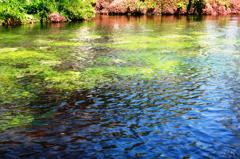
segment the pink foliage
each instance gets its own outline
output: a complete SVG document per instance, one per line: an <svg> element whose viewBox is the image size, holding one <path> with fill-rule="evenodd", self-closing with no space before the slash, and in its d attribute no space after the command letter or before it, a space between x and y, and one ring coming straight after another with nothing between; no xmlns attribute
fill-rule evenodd
<svg viewBox="0 0 240 159"><path fill-rule="evenodd" d="M161 14L162 12L160 7L158 6L154 9L153 14Z"/></svg>
<svg viewBox="0 0 240 159"><path fill-rule="evenodd" d="M211 3L207 3L205 8L203 10L203 14L213 14L213 9L211 5L209 4Z"/></svg>
<svg viewBox="0 0 240 159"><path fill-rule="evenodd" d="M222 5L218 6L217 12L220 14L227 14L226 9L226 7Z"/></svg>
<svg viewBox="0 0 240 159"><path fill-rule="evenodd" d="M126 1L122 0L117 0L119 1L115 0L111 2L109 6L109 12L112 13L126 13L127 11Z"/></svg>
<svg viewBox="0 0 240 159"><path fill-rule="evenodd" d="M153 0L153 3L157 1L157 5L153 8L142 8L136 5L138 4L140 0L98 0L95 6L95 10L99 13L107 14L111 13L116 14L137 13L146 14L194 14L194 11L196 11L196 6L191 5L188 11L186 7L180 8L177 7L178 3L182 3L182 1L178 0ZM214 14L212 15L221 14L240 13L240 0L229 0L225 2L225 0L224 0L220 3L216 0L208 0L208 3L203 2L204 8L202 8L202 14ZM185 0L185 1L186 6L189 2L189 0Z"/></svg>
<svg viewBox="0 0 240 159"><path fill-rule="evenodd" d="M227 10L227 14L231 14L231 9L229 7Z"/></svg>
<svg viewBox="0 0 240 159"><path fill-rule="evenodd" d="M178 14L187 14L187 8L181 8L178 12Z"/></svg>

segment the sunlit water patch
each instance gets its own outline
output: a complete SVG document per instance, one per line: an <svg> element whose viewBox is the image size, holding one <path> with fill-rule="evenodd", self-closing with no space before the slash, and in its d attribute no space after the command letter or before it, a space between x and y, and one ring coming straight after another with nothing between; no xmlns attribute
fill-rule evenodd
<svg viewBox="0 0 240 159"><path fill-rule="evenodd" d="M240 52L239 16L217 17L208 16L204 17L144 16L139 17L127 16L98 16L94 19L83 22L62 23L61 25L28 25L12 28L0 28L0 87L1 91L0 98L0 155L4 158L52 158L185 158L240 158L239 144L240 140L239 120L240 98L239 100L240 87L239 64Z"/></svg>

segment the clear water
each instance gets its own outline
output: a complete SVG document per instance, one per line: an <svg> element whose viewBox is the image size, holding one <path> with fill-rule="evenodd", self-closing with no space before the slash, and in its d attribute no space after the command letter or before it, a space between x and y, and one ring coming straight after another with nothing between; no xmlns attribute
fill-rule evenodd
<svg viewBox="0 0 240 159"><path fill-rule="evenodd" d="M68 60L62 59L61 64L50 68L60 72L90 70L94 72L89 78L99 78L94 87L84 91L80 89L75 93L66 93L63 98L55 95L61 87L69 87L69 85L64 85L53 90L44 88L48 83L41 81L42 86L37 90L29 90L36 94L40 93L39 97L2 103L0 109L0 154L2 158L141 158L240 158L240 69L240 17L236 15L227 17L217 16L194 17L178 16L143 16L139 17L119 16L98 16L91 20L83 22L76 22L48 25L27 25L9 28L0 27L0 42L3 48L14 48L42 52L48 54L55 53L54 50L69 56ZM77 46L47 45L52 41L70 42L74 41L83 44ZM23 78L19 77L18 80L26 85L34 84L30 76ZM2 82L0 88L10 87ZM95 76L96 72L104 72L99 76ZM1 62L1 66L8 65ZM79 56L84 58L76 60ZM16 68L24 68L17 65ZM13 86L13 90L19 91ZM28 90L28 87L20 87Z"/></svg>

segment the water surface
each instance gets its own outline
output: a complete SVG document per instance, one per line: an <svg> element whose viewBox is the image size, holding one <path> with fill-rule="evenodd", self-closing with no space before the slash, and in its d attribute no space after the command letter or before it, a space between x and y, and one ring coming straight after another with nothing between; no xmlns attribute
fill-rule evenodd
<svg viewBox="0 0 240 159"><path fill-rule="evenodd" d="M56 24L34 25L26 25L18 27L0 27L0 79L1 96L0 119L0 154L2 158L68 158L72 157L79 158L240 158L240 101L239 97L240 89L240 50L240 16L207 16L203 17L191 16L98 16L89 21Z"/></svg>

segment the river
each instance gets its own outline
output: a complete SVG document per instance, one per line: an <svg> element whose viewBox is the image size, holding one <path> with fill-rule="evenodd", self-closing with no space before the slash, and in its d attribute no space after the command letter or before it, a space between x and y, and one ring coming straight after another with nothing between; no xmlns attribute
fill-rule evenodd
<svg viewBox="0 0 240 159"><path fill-rule="evenodd" d="M86 21L51 24L35 24L12 27L6 27L0 26L0 87L1 91L0 116L0 158L130 158L240 158L240 19L240 15L216 16L116 16L98 15L94 18Z"/></svg>

